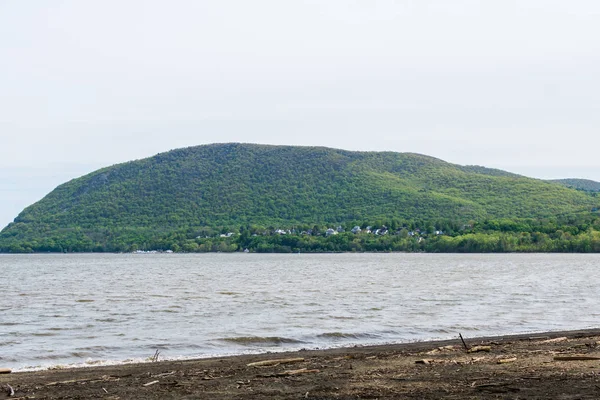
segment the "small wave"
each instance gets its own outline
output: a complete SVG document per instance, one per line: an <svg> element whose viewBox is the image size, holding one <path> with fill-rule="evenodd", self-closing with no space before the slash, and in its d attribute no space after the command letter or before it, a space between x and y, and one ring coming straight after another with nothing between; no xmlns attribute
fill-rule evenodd
<svg viewBox="0 0 600 400"><path fill-rule="evenodd" d="M440 328L434 328L432 329L427 330L432 333L439 334L450 334L454 332L446 329Z"/></svg>
<svg viewBox="0 0 600 400"><path fill-rule="evenodd" d="M10 340L8 341L0 342L0 347L5 346L13 345L17 344L21 344L23 342L19 341ZM0 359L2 358L1 356Z"/></svg>
<svg viewBox="0 0 600 400"><path fill-rule="evenodd" d="M88 352L71 352L70 355L74 357L81 358L89 358L92 354Z"/></svg>
<svg viewBox="0 0 600 400"><path fill-rule="evenodd" d="M380 337L376 334L360 333L356 333L334 332L328 332L317 335L318 338L325 339L334 339L332 340L339 339L372 339Z"/></svg>
<svg viewBox="0 0 600 400"><path fill-rule="evenodd" d="M65 355L63 354L41 354L43 355L39 355L32 357L32 359L37 360L60 360L65 358Z"/></svg>
<svg viewBox="0 0 600 400"><path fill-rule="evenodd" d="M478 331L482 330L479 327L475 326L467 326L453 325L448 327L449 330L453 332L456 331L456 332L469 331ZM521 320L513 323L518 325L521 324Z"/></svg>
<svg viewBox="0 0 600 400"><path fill-rule="evenodd" d="M190 343L172 343L174 344L170 344L168 347L164 347L172 350L182 350L186 351L191 350L202 350L207 348L207 346L206 345L202 345ZM147 346L151 349L160 348L157 346Z"/></svg>
<svg viewBox="0 0 600 400"><path fill-rule="evenodd" d="M432 302L437 303L434 305L452 305L461 304L455 299L447 299L433 298L419 297L418 300L422 302L426 302L428 303Z"/></svg>
<svg viewBox="0 0 600 400"><path fill-rule="evenodd" d="M94 346L82 347L74 349L76 351L87 351L98 352L111 351L115 351L122 350L122 348L117 346L105 346L97 345L99 346Z"/></svg>
<svg viewBox="0 0 600 400"><path fill-rule="evenodd" d="M217 292L218 294L225 295L233 296L236 295L240 295L241 293L234 292L228 291L221 291Z"/></svg>
<svg viewBox="0 0 600 400"><path fill-rule="evenodd" d="M90 303L95 301L96 300L88 299L77 299L76 302L81 303Z"/></svg>
<svg viewBox="0 0 600 400"><path fill-rule="evenodd" d="M35 332L37 333L32 333L31 336L40 337L45 337L56 336L59 334L52 332Z"/></svg>
<svg viewBox="0 0 600 400"><path fill-rule="evenodd" d="M230 342L242 345L270 344L274 344L276 345L280 344L295 343L302 343L301 341L294 339L287 338L281 337L266 337L250 336L245 337L222 338L217 340L223 341Z"/></svg>
<svg viewBox="0 0 600 400"><path fill-rule="evenodd" d="M347 338L358 339L358 336L354 334L339 332L329 332L317 335L317 337L322 338L331 338L335 339L340 338Z"/></svg>

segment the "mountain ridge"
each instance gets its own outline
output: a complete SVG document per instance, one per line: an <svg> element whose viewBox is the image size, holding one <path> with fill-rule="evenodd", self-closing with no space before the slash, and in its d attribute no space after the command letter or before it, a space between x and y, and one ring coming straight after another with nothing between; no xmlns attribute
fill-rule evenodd
<svg viewBox="0 0 600 400"><path fill-rule="evenodd" d="M459 221L480 220L491 218L545 218L588 210L597 205L597 201L587 194L552 183L479 166L461 166L422 154L387 152L361 152L310 146L280 146L239 143L219 143L172 150L151 157L106 167L60 185L41 200L23 210L0 234L0 251L6 251L14 245L28 243L35 248L39 243L81 241L90 246L116 241L126 244L135 244L149 235L171 235L185 231L191 236L205 228L220 229L252 225L289 227L297 225L356 223L368 221L453 219Z"/></svg>

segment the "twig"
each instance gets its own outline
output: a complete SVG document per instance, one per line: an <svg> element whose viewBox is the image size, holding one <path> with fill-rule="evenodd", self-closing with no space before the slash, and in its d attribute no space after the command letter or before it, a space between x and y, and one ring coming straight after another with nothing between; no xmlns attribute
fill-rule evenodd
<svg viewBox="0 0 600 400"><path fill-rule="evenodd" d="M153 385L157 383L159 383L159 381L158 380L154 380L156 381L149 382L143 385L145 387L147 387Z"/></svg>
<svg viewBox="0 0 600 400"><path fill-rule="evenodd" d="M11 397L15 395L15 392L13 388L8 384L6 384L7 392L8 392L8 396Z"/></svg>
<svg viewBox="0 0 600 400"><path fill-rule="evenodd" d="M151 361L153 362L157 362L159 358L160 351L157 349L154 355L154 356L151 357Z"/></svg>
<svg viewBox="0 0 600 400"><path fill-rule="evenodd" d="M108 394L108 392L103 386L102 390L107 394Z"/></svg>
<svg viewBox="0 0 600 400"><path fill-rule="evenodd" d="M466 350L468 351L469 350L469 346L466 343L461 334L460 332L459 335L459 336L462 342L465 349Z"/></svg>

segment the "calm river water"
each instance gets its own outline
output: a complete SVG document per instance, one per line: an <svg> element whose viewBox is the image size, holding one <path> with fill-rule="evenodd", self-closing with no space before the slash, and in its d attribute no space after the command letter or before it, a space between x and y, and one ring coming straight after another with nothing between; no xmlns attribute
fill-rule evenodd
<svg viewBox="0 0 600 400"><path fill-rule="evenodd" d="M49 255L0 255L0 366L21 370L68 364L87 365L145 360L159 350L161 360L307 348L323 348L357 344L372 344L456 337L460 331L465 337L595 327L600 326L600 255L545 255L323 254L263 255L253 254Z"/></svg>

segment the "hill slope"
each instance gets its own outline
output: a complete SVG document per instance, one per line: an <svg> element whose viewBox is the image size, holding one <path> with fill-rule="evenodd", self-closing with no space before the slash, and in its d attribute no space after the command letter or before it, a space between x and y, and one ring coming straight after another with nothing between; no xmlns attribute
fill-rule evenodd
<svg viewBox="0 0 600 400"><path fill-rule="evenodd" d="M0 251L19 251L25 249L55 249L54 243L84 242L89 250L110 242L141 244L146 235L172 235L178 231L193 235L203 227L225 228L253 224L289 227L298 224L330 224L397 218L405 220L447 218L462 220L492 218L545 217L588 210L597 202L588 195L551 183L478 167L463 167L418 154L383 152L353 152L328 148L234 144L208 145L175 150L149 158L108 167L61 185L41 200L26 209L0 233Z"/></svg>
<svg viewBox="0 0 600 400"><path fill-rule="evenodd" d="M550 180L550 182L561 184L561 185L578 190L589 192L600 192L600 183L592 180L584 179L568 178L570 179L562 179Z"/></svg>

